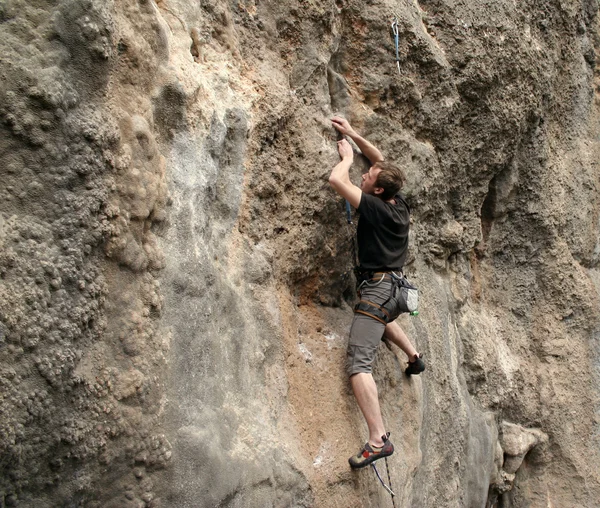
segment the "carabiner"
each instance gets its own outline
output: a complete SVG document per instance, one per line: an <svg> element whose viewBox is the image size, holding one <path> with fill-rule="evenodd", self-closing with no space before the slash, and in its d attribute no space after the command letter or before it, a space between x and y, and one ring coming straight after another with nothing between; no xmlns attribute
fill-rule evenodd
<svg viewBox="0 0 600 508"><path fill-rule="evenodd" d="M396 38L397 37L399 36L398 23L398 18L396 17L394 17L392 22L391 25L392 30Z"/></svg>
<svg viewBox="0 0 600 508"><path fill-rule="evenodd" d="M394 36L395 42L396 62L399 74L401 74L400 69L399 45L399 35L398 18L394 16L391 26Z"/></svg>

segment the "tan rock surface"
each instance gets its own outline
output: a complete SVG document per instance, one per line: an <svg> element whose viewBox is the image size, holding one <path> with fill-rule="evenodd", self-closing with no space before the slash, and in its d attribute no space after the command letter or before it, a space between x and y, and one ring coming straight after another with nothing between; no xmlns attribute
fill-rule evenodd
<svg viewBox="0 0 600 508"><path fill-rule="evenodd" d="M344 204L327 186L328 171L338 161L330 116L341 113L408 174L406 192L413 214L407 273L420 290L420 314L399 320L428 362L422 377L405 378L403 353L380 347L375 370L384 417L397 451L389 461L396 507L596 507L600 495L599 418L599 160L596 58L598 36L597 3L591 0L366 2L175 0L74 0L0 2L0 131L0 506L37 507L292 507L391 506L392 501L369 470L350 472L346 461L365 441L365 427L342 369L353 300L352 225L346 224ZM398 16L400 69L398 74L390 22ZM352 172L357 180L366 162L358 160Z"/></svg>

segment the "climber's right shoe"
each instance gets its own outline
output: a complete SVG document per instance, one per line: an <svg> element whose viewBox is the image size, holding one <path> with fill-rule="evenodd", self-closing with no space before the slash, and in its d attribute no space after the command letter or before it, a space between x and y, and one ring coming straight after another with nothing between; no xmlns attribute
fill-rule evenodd
<svg viewBox="0 0 600 508"><path fill-rule="evenodd" d="M406 376L416 375L419 374L425 370L425 364L422 358L422 353L419 353L415 360L408 362L408 366L405 371Z"/></svg>
<svg viewBox="0 0 600 508"><path fill-rule="evenodd" d="M383 447L376 447L371 445L367 442L361 450L357 454L349 458L349 463L352 468L361 468L367 466L376 460L392 455L394 452L394 447L389 438L389 432L382 436L383 443Z"/></svg>

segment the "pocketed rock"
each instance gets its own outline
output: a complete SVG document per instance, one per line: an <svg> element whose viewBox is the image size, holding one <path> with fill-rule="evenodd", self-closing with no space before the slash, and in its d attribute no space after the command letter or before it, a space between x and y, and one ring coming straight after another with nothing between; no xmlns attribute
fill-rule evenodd
<svg viewBox="0 0 600 508"><path fill-rule="evenodd" d="M461 246L461 242L464 229L462 225L456 221L451 221L442 226L440 241L446 246L453 251L459 250Z"/></svg>
<svg viewBox="0 0 600 508"><path fill-rule="evenodd" d="M374 370L385 423L397 448L389 467L397 506L595 506L600 496L600 461L597 431L600 285L597 219L600 215L597 75L598 7L596 1L403 2L390 11L390 2L111 0L57 0L53 2L1 1L0 7L0 399L0 505L25 507L386 506L390 498L366 471L349 472L346 459L365 441L365 429L344 373L344 343L355 302L353 242L357 213L347 220L344 201L327 185L328 172L339 161L330 117L338 112L408 174L404 192L413 214L406 274L420 290L420 315L398 319L428 366L422 376L404 377L406 357L396 347L379 349ZM357 153L350 177L357 183L370 163ZM398 16L398 63L389 17Z"/></svg>

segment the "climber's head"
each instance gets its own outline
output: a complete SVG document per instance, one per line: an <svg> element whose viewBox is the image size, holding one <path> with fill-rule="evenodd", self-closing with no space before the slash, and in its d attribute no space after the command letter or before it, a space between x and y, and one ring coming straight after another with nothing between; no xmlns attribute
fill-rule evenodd
<svg viewBox="0 0 600 508"><path fill-rule="evenodd" d="M402 170L392 163L381 161L371 166L367 173L363 174L361 184L361 188L363 192L377 196L386 201L392 199L401 189L405 180L404 174Z"/></svg>

